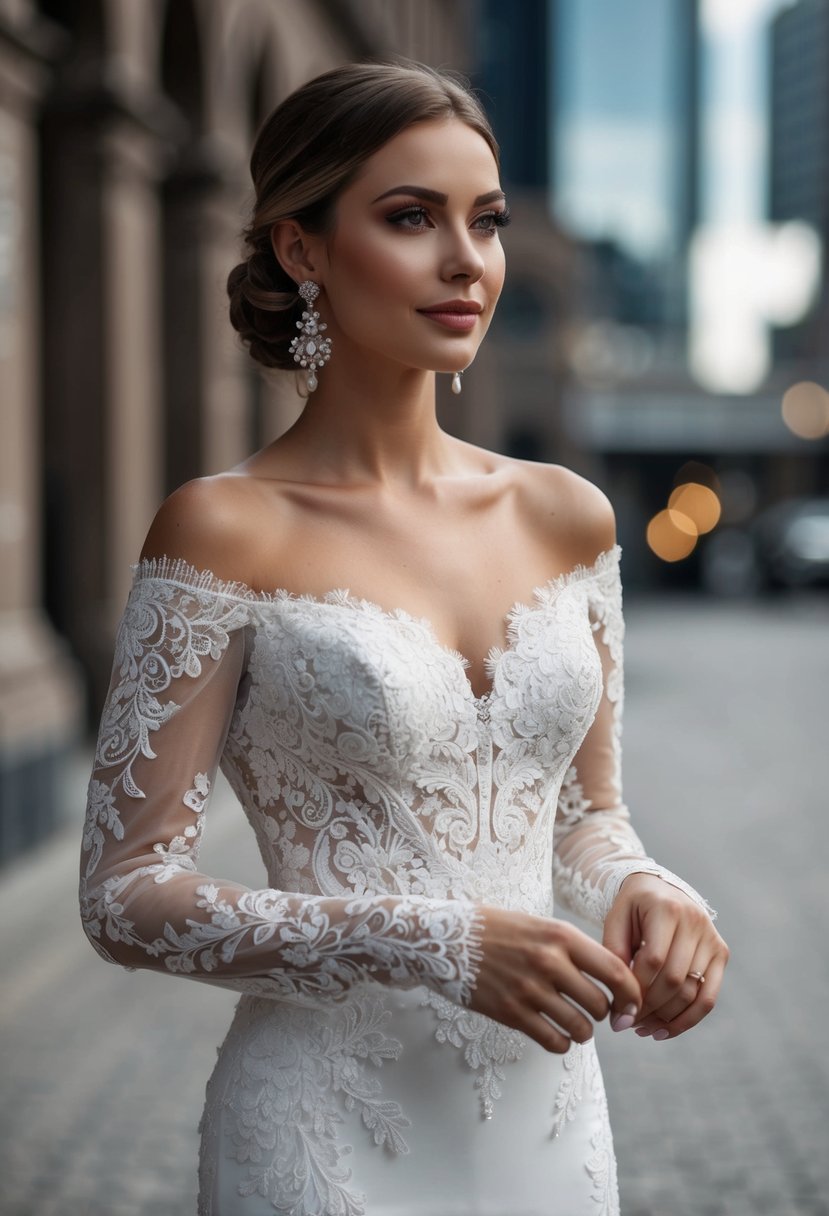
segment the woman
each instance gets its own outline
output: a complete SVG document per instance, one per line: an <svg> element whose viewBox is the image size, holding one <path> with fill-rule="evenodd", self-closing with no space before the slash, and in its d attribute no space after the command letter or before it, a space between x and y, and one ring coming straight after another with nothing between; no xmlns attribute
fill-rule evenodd
<svg viewBox="0 0 829 1216"><path fill-rule="evenodd" d="M352 65L325 74L291 95L266 121L251 156L256 195L244 262L230 274L231 320L259 363L300 370L309 398L296 425L229 473L188 483L164 502L148 534L121 627L92 780L84 845L82 900L85 929L102 956L131 968L148 966L235 988L243 994L208 1089L202 1132L200 1212L216 1215L523 1216L617 1212L615 1166L601 1078L592 1042L593 1024L611 1013L614 1028L669 1039L694 1026L713 1006L728 953L700 896L648 857L631 829L619 788L622 614L613 514L604 494L568 470L507 459L447 436L435 421L435 372L452 374L457 389L490 323L505 273L499 230L508 220L493 135L474 97L453 78L418 65ZM202 818L219 761L255 830L272 887L255 892L196 870ZM553 916L553 874L560 900L605 926L602 944Z"/></svg>

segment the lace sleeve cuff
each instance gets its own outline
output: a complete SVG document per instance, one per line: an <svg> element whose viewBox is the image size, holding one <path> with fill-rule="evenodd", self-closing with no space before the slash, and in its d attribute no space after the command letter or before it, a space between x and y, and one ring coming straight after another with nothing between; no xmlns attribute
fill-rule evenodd
<svg viewBox="0 0 829 1216"><path fill-rule="evenodd" d="M714 921L718 914L693 887L675 874L649 857L633 861L618 863L613 869L613 873L609 878L604 892L606 901L605 916L616 898L625 879L636 872L656 876L680 890Z"/></svg>

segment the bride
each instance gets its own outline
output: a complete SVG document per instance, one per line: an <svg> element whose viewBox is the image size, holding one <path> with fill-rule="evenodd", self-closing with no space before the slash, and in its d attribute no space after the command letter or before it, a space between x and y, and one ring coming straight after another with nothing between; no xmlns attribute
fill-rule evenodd
<svg viewBox="0 0 829 1216"><path fill-rule="evenodd" d="M596 1022L663 1041L694 1028L715 1004L728 952L700 895L648 856L633 830L620 790L623 620L613 510L601 491L564 467L511 460L448 436L435 420L435 373L450 374L456 392L489 326L505 276L500 232L509 221L494 137L475 97L453 75L409 63L344 66L309 82L285 100L264 124L251 155L255 197L243 261L228 278L231 320L258 363L299 372L308 401L293 428L231 471L185 484L161 506L144 545L118 635L112 681L100 728L83 844L81 903L86 934L104 959L235 988L242 996L210 1082L202 1125L199 1212L216 1216L582 1216L618 1213L615 1159L593 1036ZM198 871L199 841L217 765L221 764L257 837L270 885L257 891ZM557 900L604 927L601 943L553 914Z"/></svg>

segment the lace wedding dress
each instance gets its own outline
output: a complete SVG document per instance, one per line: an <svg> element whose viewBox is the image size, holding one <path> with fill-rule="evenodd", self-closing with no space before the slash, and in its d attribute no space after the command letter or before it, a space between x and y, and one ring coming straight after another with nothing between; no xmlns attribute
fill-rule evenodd
<svg viewBox="0 0 829 1216"><path fill-rule="evenodd" d="M601 1074L592 1042L559 1056L467 1008L479 960L479 905L491 904L551 917L554 881L559 902L600 923L628 874L655 873L702 901L691 889L648 857L632 830L620 790L623 625L618 547L538 589L531 604L516 604L507 619L506 645L487 656L491 692L475 697L462 656L440 644L428 622L336 591L322 598L260 593L169 559L140 562L122 621L90 787L82 863L81 902L85 929L101 956L129 967L149 967L237 989L243 994L208 1087L202 1130L199 1212L208 1216L610 1216L618 1211L615 1163ZM255 831L271 887L254 891L198 872L198 846L213 778L219 762Z"/></svg>

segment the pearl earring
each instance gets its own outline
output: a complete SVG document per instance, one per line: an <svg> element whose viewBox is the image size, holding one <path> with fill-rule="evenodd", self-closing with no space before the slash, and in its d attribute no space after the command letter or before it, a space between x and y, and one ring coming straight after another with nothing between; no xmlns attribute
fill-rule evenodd
<svg viewBox="0 0 829 1216"><path fill-rule="evenodd" d="M451 389L454 394L459 395L462 390L462 379L463 371L456 371L453 375L451 383Z"/></svg>
<svg viewBox="0 0 829 1216"><path fill-rule="evenodd" d="M329 360L331 352L331 339L319 336L327 329L326 323L320 323L320 313L312 307L320 291L319 285L310 280L304 280L298 288L299 295L307 302L307 307L302 314L302 320L297 322L296 326L301 332L301 336L297 335L292 340L289 348L295 362L308 369L307 388L310 393L318 387L316 370Z"/></svg>

